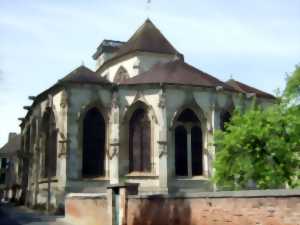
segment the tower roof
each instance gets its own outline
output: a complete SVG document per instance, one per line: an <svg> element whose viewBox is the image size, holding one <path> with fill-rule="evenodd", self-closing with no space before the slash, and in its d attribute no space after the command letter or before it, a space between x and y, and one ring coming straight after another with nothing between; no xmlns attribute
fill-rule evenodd
<svg viewBox="0 0 300 225"><path fill-rule="evenodd" d="M147 19L129 39L128 41L123 44L119 46L119 48L115 53L114 57L106 61L103 65L110 61L130 53L138 51L165 54L175 55L180 54L165 37L160 31L152 22L150 19Z"/></svg>
<svg viewBox="0 0 300 225"><path fill-rule="evenodd" d="M168 54L177 54L178 52L164 36L160 31L152 22L149 18L144 23L131 37L125 44L123 44L117 52L117 55L121 55L129 53L135 51L143 51L159 53Z"/></svg>

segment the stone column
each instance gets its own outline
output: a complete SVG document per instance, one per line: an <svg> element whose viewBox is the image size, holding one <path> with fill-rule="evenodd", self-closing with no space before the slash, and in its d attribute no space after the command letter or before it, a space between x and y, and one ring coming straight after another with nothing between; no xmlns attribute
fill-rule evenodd
<svg viewBox="0 0 300 225"><path fill-rule="evenodd" d="M40 161L40 146L39 139L40 135L41 119L39 116L37 119L36 117L36 124L35 128L36 130L36 134L34 148L34 162L35 166L34 177L34 186L35 184L34 191L34 205L37 205L38 203L39 182L39 172L41 168Z"/></svg>
<svg viewBox="0 0 300 225"><path fill-rule="evenodd" d="M213 162L215 158L215 150L214 139L214 135L216 130L220 129L220 108L214 105L212 106L211 117L212 117L211 124L211 140L210 139L211 144L210 144L208 153L209 155L209 168L210 168L209 172L209 176L213 176L214 175ZM216 185L214 183L213 188L213 190L216 191L217 189Z"/></svg>
<svg viewBox="0 0 300 225"><path fill-rule="evenodd" d="M159 182L160 190L163 192L168 192L168 182L169 178L168 173L168 159L167 138L167 117L166 106L165 101L166 103L166 98L164 90L161 90L159 102L159 131L159 138L158 142L159 146Z"/></svg>
<svg viewBox="0 0 300 225"><path fill-rule="evenodd" d="M113 93L111 110L110 127L110 144L108 153L109 167L110 175L109 173L110 179L110 184L118 184L119 182L119 156L120 140L119 119L119 110L118 97L116 92Z"/></svg>
<svg viewBox="0 0 300 225"><path fill-rule="evenodd" d="M68 143L67 134L67 123L68 119L67 115L68 111L68 99L67 92L64 90L61 97L60 106L60 110L59 115L60 117L58 121L59 121L58 128L59 126L58 141L58 159L57 161L59 166L59 170L57 174L59 177L59 183L62 188L66 185L67 173L67 147Z"/></svg>

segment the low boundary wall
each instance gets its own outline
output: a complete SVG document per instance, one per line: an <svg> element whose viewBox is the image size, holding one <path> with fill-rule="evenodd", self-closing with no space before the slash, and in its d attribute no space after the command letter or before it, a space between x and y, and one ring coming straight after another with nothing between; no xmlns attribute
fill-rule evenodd
<svg viewBox="0 0 300 225"><path fill-rule="evenodd" d="M126 195L126 192L120 192L120 198L126 201L120 205L118 210L114 210L115 204L113 200L114 191L109 191L106 195L88 194L71 194L67 196L66 203L66 215L72 224L77 225L166 225L170 224L183 225L300 225L300 190L268 190L264 191L215 192L162 195ZM122 215L113 215L118 212Z"/></svg>

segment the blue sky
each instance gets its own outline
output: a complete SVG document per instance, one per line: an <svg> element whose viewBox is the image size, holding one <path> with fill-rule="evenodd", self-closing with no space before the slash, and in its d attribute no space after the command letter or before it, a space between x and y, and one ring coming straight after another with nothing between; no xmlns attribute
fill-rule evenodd
<svg viewBox="0 0 300 225"><path fill-rule="evenodd" d="M148 16L180 52L184 53L187 62L213 75L222 80L227 80L231 77L271 93L277 88L284 88L286 73L290 73L294 70L294 66L300 62L300 0L251 0L237 0L233 1L223 0L152 0L150 10L146 10L146 0L113 0L109 1L99 0L47 0L0 0L0 146L5 143L9 131L19 131L17 118L25 115L26 111L21 108L31 103L28 99L28 95L36 95L78 66L83 62L94 70L94 62L91 57L99 43L104 39L127 40Z"/></svg>

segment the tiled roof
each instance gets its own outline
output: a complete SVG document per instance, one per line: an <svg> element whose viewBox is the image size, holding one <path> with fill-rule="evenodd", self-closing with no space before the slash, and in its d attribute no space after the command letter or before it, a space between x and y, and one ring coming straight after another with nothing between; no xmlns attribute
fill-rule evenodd
<svg viewBox="0 0 300 225"><path fill-rule="evenodd" d="M107 79L98 75L93 71L86 67L82 65L74 70L59 81L59 83L93 83L97 84L110 83Z"/></svg>
<svg viewBox="0 0 300 225"><path fill-rule="evenodd" d="M123 44L117 52L116 56L125 54L134 51L144 51L161 53L170 54L175 54L179 53L177 51L170 43L153 23L148 19L145 22L133 35L125 44Z"/></svg>
<svg viewBox="0 0 300 225"><path fill-rule="evenodd" d="M156 64L153 68L148 71L134 77L128 79L122 82L122 84L132 85L133 84L158 84L162 83L167 84L174 84L187 85L207 87L211 87L215 88L218 86L222 87L226 90L236 91L232 87L212 76L186 63L181 60L175 60L167 63L161 64Z"/></svg>
<svg viewBox="0 0 300 225"><path fill-rule="evenodd" d="M230 81L225 82L236 90L243 93L248 93L248 94L252 93L257 94L255 95L259 97L270 98L274 99L276 98L272 95L263 91L259 90L255 88L240 82L232 79L228 80Z"/></svg>
<svg viewBox="0 0 300 225"><path fill-rule="evenodd" d="M138 51L147 52L166 54L176 55L180 54L163 35L158 28L154 25L150 19L147 19L141 27L133 34L129 40L119 47L114 56L110 59L105 62L102 66L115 59L130 53Z"/></svg>

